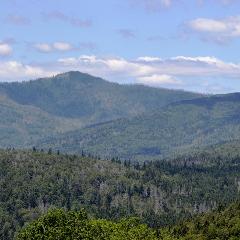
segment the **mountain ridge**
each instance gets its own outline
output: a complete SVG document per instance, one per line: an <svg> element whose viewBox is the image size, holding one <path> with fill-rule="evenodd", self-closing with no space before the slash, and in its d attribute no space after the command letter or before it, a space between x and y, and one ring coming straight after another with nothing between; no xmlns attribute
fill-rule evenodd
<svg viewBox="0 0 240 240"><path fill-rule="evenodd" d="M15 104L9 105L8 112L4 112L2 122L5 118L14 121L13 117L15 111L23 119L31 115L31 108L40 116L39 118L42 123L40 129L36 119L36 124L32 123L27 130L27 125L18 124L18 126L13 125L10 127L6 125L0 134L7 129L13 132L19 140L16 142L12 134L8 141L5 144L4 139L0 140L0 146L5 147L12 141L13 146L29 147L29 144L22 144L27 139L32 145L45 131L45 137L53 135L57 132L64 132L68 130L75 130L85 126L97 124L121 118L130 118L146 112L150 112L154 109L159 109L171 102L197 97L202 95L188 92L154 88L137 85L122 85L106 81L101 78L95 77L88 74L73 71L53 76L55 77L42 78L25 82L3 83L0 84L0 96L4 96ZM47 126L48 122L53 122L52 127L58 131L51 131L51 128L45 128L49 130L44 131L45 125ZM35 129L35 138L33 133L30 138L29 134L31 128ZM48 115L48 120L44 120L44 115ZM77 126L75 127L67 127L68 124ZM23 132L19 131L21 129L26 129L27 131ZM25 113L23 115L23 109L25 109Z"/></svg>
<svg viewBox="0 0 240 240"><path fill-rule="evenodd" d="M203 147L210 144L216 144L226 141L238 140L240 131L240 119L239 115L240 109L240 93L235 93L219 95L204 95L187 92L147 87L140 85L124 85L108 82L100 78L94 77L88 74L72 71L52 77L21 83L0 83L0 93L3 103L0 107L3 117L0 123L0 132L4 137L0 138L0 146L4 147L8 146L29 148L35 145L42 148L51 148L73 153L80 153L83 149L94 154L101 154L105 157L119 156L124 158L145 159L158 159L172 154L184 152L198 146ZM4 111L4 99L8 99L12 104L6 103L9 111ZM4 119L9 119L13 124L9 125ZM13 119L18 119L16 125ZM30 115L32 120L28 123Z"/></svg>
<svg viewBox="0 0 240 240"><path fill-rule="evenodd" d="M238 140L240 132L240 119L239 115L240 109L240 93L234 93L234 94L215 96L203 98L198 98L170 104L159 110L137 116L130 119L120 119L105 123L84 128L78 131L68 133L61 135L56 139L46 139L46 144L54 148L66 149L71 152L76 152L81 149L85 149L96 154L98 152L102 153L104 157L108 157L117 156L125 158L144 159L152 159L152 154L156 159L160 158L183 151L198 147L203 147L220 143L227 141ZM38 144L44 144L44 141Z"/></svg>

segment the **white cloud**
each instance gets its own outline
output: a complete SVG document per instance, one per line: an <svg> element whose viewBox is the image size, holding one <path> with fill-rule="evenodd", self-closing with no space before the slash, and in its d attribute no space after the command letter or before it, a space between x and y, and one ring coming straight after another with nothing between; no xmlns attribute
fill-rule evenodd
<svg viewBox="0 0 240 240"><path fill-rule="evenodd" d="M11 55L12 51L12 48L9 44L5 43L1 43L0 41L0 56L7 56Z"/></svg>
<svg viewBox="0 0 240 240"><path fill-rule="evenodd" d="M200 34L200 37L204 40L209 40L214 41L219 43L223 43L238 37L240 37L240 16L232 16L227 18L221 19L200 18L187 22L186 26L194 32Z"/></svg>
<svg viewBox="0 0 240 240"><path fill-rule="evenodd" d="M55 51L69 51L73 49L73 47L70 43L64 42L55 42L51 44L47 43L38 43L34 44L34 48L41 52L48 53Z"/></svg>
<svg viewBox="0 0 240 240"><path fill-rule="evenodd" d="M199 18L194 20L193 20L189 22L189 26L193 29L197 31L206 32L217 32L215 33L221 32L225 32L227 29L227 25L223 21L219 21L212 19Z"/></svg>
<svg viewBox="0 0 240 240"><path fill-rule="evenodd" d="M52 51L53 50L51 45L46 43L38 43L33 46L38 50L38 51L47 53Z"/></svg>
<svg viewBox="0 0 240 240"><path fill-rule="evenodd" d="M229 90L231 86L231 82L237 84L240 77L240 64L237 63L225 62L213 56L198 56L194 57L184 56L180 56L164 59L159 57L145 56L130 60L124 58L114 57L101 57L93 55L82 55L78 57L61 58L56 61L43 64L24 64L16 61L0 62L0 81L5 81L20 80L45 76L50 76L57 73L70 71L74 70L88 73L97 76L102 77L108 80L121 83L142 83L146 85L176 88L184 88L190 90L204 89L205 92L210 91L215 91L213 86L218 84L221 89L228 89L220 84L227 85ZM219 80L225 79L224 83ZM211 88L207 89L209 85Z"/></svg>
<svg viewBox="0 0 240 240"><path fill-rule="evenodd" d="M89 73L93 75L99 76L109 80L121 83L141 83L152 86L158 86L170 88L183 88L189 90L209 92L213 92L217 90L212 86L218 84L220 89L228 91L236 84L238 84L238 80L240 77L240 64L237 63L225 62L215 57L209 56L198 56L194 57L182 56L178 56L171 58L163 59L159 57L146 56L131 60L114 57L106 57L88 56L84 55L77 58L65 58L59 59L59 69L62 71L76 70ZM203 86L203 82L208 82L210 87Z"/></svg>
<svg viewBox="0 0 240 240"><path fill-rule="evenodd" d="M72 49L73 48L71 44L64 42L56 42L54 43L53 44L53 48L60 51L68 51Z"/></svg>
<svg viewBox="0 0 240 240"><path fill-rule="evenodd" d="M155 85L168 84L181 84L181 81L180 81L173 77L169 75L164 74L160 75L156 74L154 74L149 76L139 77L137 80L138 82L150 85Z"/></svg>
<svg viewBox="0 0 240 240"><path fill-rule="evenodd" d="M149 62L161 61L162 59L158 57L154 57L144 56L145 57L141 57L137 58L138 61Z"/></svg>
<svg viewBox="0 0 240 240"><path fill-rule="evenodd" d="M99 58L95 56L89 56L83 55L78 58L65 58L59 59L59 62L65 65L65 66L84 67L90 68L95 71L104 72L114 73L119 75L138 76L138 75L152 73L150 72L154 71L152 67L141 63L137 61L129 61L125 59L121 58Z"/></svg>
<svg viewBox="0 0 240 240"><path fill-rule="evenodd" d="M141 57L134 60L129 60L122 58L103 58L92 55L83 55L77 58L63 58L58 60L58 63L65 67L72 68L78 68L82 70L86 69L92 72L101 74L112 75L116 74L124 76L143 77L155 75L185 76L193 76L197 77L198 75L205 76L215 76L224 74L230 76L240 76L240 64L237 64L229 62L225 62L221 60L214 57L207 56L201 57L203 56L193 57L179 56L167 59L163 59L155 57Z"/></svg>
<svg viewBox="0 0 240 240"><path fill-rule="evenodd" d="M27 64L24 64L20 62L14 61L7 61L5 62L0 62L0 79L3 81L15 81L26 80L30 78L34 78L46 76L50 76L54 74L56 74L56 72L52 71L47 71L49 70L43 68L39 66L35 66Z"/></svg>
<svg viewBox="0 0 240 240"><path fill-rule="evenodd" d="M184 61L189 62L195 62L204 63L210 65L215 65L217 68L217 66L221 68L225 66L226 68L227 66L234 67L239 67L238 65L231 63L226 63L217 58L212 56L213 57L208 56L202 57L192 57L178 56L170 59L182 62Z"/></svg>

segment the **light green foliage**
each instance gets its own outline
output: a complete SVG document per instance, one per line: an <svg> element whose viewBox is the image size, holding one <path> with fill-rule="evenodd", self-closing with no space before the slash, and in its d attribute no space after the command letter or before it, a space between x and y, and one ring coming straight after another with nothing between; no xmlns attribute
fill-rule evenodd
<svg viewBox="0 0 240 240"><path fill-rule="evenodd" d="M51 151L44 153L35 149L31 151L18 151L14 150L0 151L0 239L8 240L13 238L14 233L25 224L35 219L52 207L74 210L85 208L90 217L116 220L125 217L137 216L150 226L154 227L171 225L186 217L213 209L218 205L228 203L239 197L240 171L240 159L239 155L227 153L228 149L226 144L224 157L221 158L218 154L220 147L211 151L197 153L187 156L183 156L167 161L158 161L142 165L135 163L130 164L127 160L120 164L118 159L107 161L92 157L56 154ZM235 149L239 148L236 144Z"/></svg>
<svg viewBox="0 0 240 240"><path fill-rule="evenodd" d="M156 232L145 225L141 224L139 220L134 218L124 219L118 222L116 222L105 220L98 220L88 219L87 215L83 211L79 212L66 212L63 210L51 210L45 215L41 217L41 218L25 227L17 236L16 240L57 240L75 240L79 239L94 240L157 240Z"/></svg>
<svg viewBox="0 0 240 240"><path fill-rule="evenodd" d="M133 218L123 219L117 222L99 219L97 220L87 218L87 216L83 211L77 212L67 212L63 210L52 210L32 223L23 228L17 236L17 240L26 240L30 239L35 240L41 239L60 240L68 239L74 240L76 239L103 240L172 240L235 240L240 239L240 203L236 202L229 207L223 210L219 208L219 209L213 212L200 215L188 221L183 222L175 226L161 229L152 229L143 224L141 224L139 219Z"/></svg>

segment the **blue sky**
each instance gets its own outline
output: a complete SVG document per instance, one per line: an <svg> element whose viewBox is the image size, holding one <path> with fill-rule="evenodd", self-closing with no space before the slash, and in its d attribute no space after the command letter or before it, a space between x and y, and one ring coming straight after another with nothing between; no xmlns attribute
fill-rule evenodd
<svg viewBox="0 0 240 240"><path fill-rule="evenodd" d="M73 70L77 70L99 76L111 81L122 83L137 83L160 87L175 88L201 92L216 93L222 93L240 91L240 54L240 1L236 0L104 0L100 1L92 0L85 1L79 0L1 0L0 17L0 81L19 81L54 75L58 73Z"/></svg>

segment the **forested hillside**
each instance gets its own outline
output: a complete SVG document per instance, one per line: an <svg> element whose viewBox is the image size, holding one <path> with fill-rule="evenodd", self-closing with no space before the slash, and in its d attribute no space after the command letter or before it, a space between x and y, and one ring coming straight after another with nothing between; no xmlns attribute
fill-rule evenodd
<svg viewBox="0 0 240 240"><path fill-rule="evenodd" d="M148 87L141 85L122 85L106 81L100 78L78 72L67 72L53 77L18 83L6 83L0 84L0 93L6 94L10 98L20 104L27 105L31 105L56 116L71 118L80 118L85 124L102 122L123 117L131 117L163 107L171 103L203 96L202 94L188 92L182 91Z"/></svg>
<svg viewBox="0 0 240 240"><path fill-rule="evenodd" d="M121 231L123 223L119 219L137 216L146 225L136 224L136 231L143 229L157 237L157 232L148 227L156 228L173 225L182 220L197 214L209 211L222 204L227 204L240 197L240 126L239 122L240 102L240 94L206 96L180 91L157 89L141 86L125 86L107 82L101 79L77 72L70 72L50 78L22 83L8 83L0 84L0 110L1 114L0 127L0 146L7 148L0 151L0 239L11 240L21 228L52 208L62 208L68 211L78 211L84 207L90 219L103 218L108 220L90 222L95 226L102 228L107 225L111 230ZM26 148L29 150L16 150L12 147ZM165 232L176 238L175 232ZM123 230L122 234L133 234L127 231Z"/></svg>
<svg viewBox="0 0 240 240"><path fill-rule="evenodd" d="M57 117L51 115L34 106L22 105L15 102L5 96L0 96L0 145L2 148L9 147L17 147L28 146L35 141L43 138L50 135L53 136L58 133L69 131L81 127L81 123L77 120Z"/></svg>
<svg viewBox="0 0 240 240"><path fill-rule="evenodd" d="M0 112L1 116L0 125L0 147L30 147L35 144L37 140L50 136L53 136L57 133L62 133L82 128L84 126L110 120L116 119L122 117L126 118L136 116L140 114L153 111L155 109L160 109L170 103L186 99L190 99L202 96L202 95L188 92L154 88L137 85L121 85L114 83L108 82L102 79L78 72L69 72L52 77L23 82L5 83L0 83Z"/></svg>
<svg viewBox="0 0 240 240"><path fill-rule="evenodd" d="M220 207L215 211L210 213L204 214L194 218L190 221L186 221L172 228L169 228L165 230L162 230L160 239L164 239L173 240L177 239L184 240L191 239L214 240L212 239L219 240L235 240L240 239L240 203L239 201L226 208Z"/></svg>
<svg viewBox="0 0 240 240"><path fill-rule="evenodd" d="M19 240L36 239L57 239L61 240L70 239L119 240L158 240L188 240L192 239L205 240L236 240L240 238L240 202L236 202L225 209L223 207L219 207L216 211L195 217L190 221L183 222L173 227L152 229L141 223L141 220L135 218L123 219L119 222L99 219L89 219L87 214L83 211L75 212L68 212L61 210L54 210L50 211L39 219L23 229L18 233L17 238Z"/></svg>
<svg viewBox="0 0 240 240"><path fill-rule="evenodd" d="M63 208L70 210L78 210L84 207L91 217L116 220L124 217L137 216L145 223L152 227L171 225L184 218L189 217L193 214L204 212L215 208L220 204L228 203L239 197L240 183L240 155L228 153L222 159L217 149L211 153L202 152L165 161L158 161L142 164L125 161L121 163L119 159L101 160L97 157L88 156L83 152L81 157L73 155L65 155L54 153L50 150L46 153L34 149L30 151L2 150L0 154L0 186L1 190L0 201L0 238L5 240L12 239L15 233L26 223L35 219L52 207Z"/></svg>
<svg viewBox="0 0 240 240"><path fill-rule="evenodd" d="M218 95L174 103L162 109L149 114L144 114L131 119L121 119L85 128L78 131L71 132L55 137L54 136L43 140L38 143L40 147L47 147L51 146L55 149L60 149L67 152L77 153L84 149L90 152L104 156L109 157L117 155L126 159L147 160L156 160L163 157L177 155L195 148L202 147L240 139L240 93L234 94Z"/></svg>

